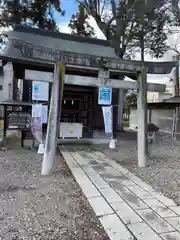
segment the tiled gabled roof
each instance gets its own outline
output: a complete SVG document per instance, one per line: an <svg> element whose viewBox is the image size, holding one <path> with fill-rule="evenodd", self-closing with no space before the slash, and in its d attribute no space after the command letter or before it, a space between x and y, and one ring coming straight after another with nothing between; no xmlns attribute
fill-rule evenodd
<svg viewBox="0 0 180 240"><path fill-rule="evenodd" d="M109 42L105 40L92 39L85 37L74 36L70 34L59 33L55 32L48 32L40 29L28 27L20 26L19 27L18 25L14 27L14 31L10 32L8 36L9 40L12 39L20 39L18 40L29 42L34 44L35 45L40 45L45 47L62 51L65 51L78 53L97 56L108 57L113 58L117 58L116 54L115 53L114 48L111 47Z"/></svg>

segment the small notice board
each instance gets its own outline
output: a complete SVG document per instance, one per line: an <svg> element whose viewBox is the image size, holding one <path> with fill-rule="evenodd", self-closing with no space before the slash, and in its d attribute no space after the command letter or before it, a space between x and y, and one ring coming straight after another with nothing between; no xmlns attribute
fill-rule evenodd
<svg viewBox="0 0 180 240"><path fill-rule="evenodd" d="M12 130L23 130L30 129L31 114L29 113L18 111L7 111L7 129Z"/></svg>

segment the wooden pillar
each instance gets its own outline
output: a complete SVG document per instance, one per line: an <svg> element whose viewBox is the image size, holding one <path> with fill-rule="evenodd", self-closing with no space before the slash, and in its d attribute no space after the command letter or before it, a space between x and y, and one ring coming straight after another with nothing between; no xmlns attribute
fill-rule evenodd
<svg viewBox="0 0 180 240"><path fill-rule="evenodd" d="M114 105L116 106L114 107L113 108L113 113L112 111L113 115L113 123L112 121L113 125L113 135L115 139L117 135L117 129L118 125L117 127L118 121L118 106L117 108L118 103L118 99L119 89L112 89L112 103L113 107ZM103 120L104 122L104 119Z"/></svg>
<svg viewBox="0 0 180 240"><path fill-rule="evenodd" d="M18 78L17 69L17 65L13 64L13 73L12 88L12 99L13 101L17 101L18 99Z"/></svg>
<svg viewBox="0 0 180 240"><path fill-rule="evenodd" d="M138 92L137 104L138 120L138 167L145 167L147 164L147 76L145 71L142 71L138 76L139 89Z"/></svg>
<svg viewBox="0 0 180 240"><path fill-rule="evenodd" d="M117 122L117 126L119 131L123 131L123 117L124 101L124 91L123 89L119 89L118 92L118 111Z"/></svg>
<svg viewBox="0 0 180 240"><path fill-rule="evenodd" d="M23 88L22 101L25 102L32 102L32 82L31 80L27 80L23 79ZM29 109L29 106L23 106L23 111L27 111L28 113Z"/></svg>

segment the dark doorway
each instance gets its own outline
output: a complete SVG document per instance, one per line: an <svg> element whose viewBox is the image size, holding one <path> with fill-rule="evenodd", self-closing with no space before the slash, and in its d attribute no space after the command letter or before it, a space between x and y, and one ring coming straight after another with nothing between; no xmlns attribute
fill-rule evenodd
<svg viewBox="0 0 180 240"><path fill-rule="evenodd" d="M63 97L62 108L61 122L78 123L80 122L79 115L80 101L81 100L74 97L73 96L69 97L65 94L64 99Z"/></svg>
<svg viewBox="0 0 180 240"><path fill-rule="evenodd" d="M66 85L64 89L64 91L62 105L61 122L82 123L83 125L83 138L92 138L93 133L92 124L92 118L93 98L93 88L82 87L78 87L67 85Z"/></svg>

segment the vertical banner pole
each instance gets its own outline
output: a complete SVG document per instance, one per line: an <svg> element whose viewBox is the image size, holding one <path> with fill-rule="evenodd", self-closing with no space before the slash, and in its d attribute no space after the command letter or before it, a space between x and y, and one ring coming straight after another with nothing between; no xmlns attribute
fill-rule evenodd
<svg viewBox="0 0 180 240"><path fill-rule="evenodd" d="M46 136L45 147L44 155L42 165L41 175L48 175L52 173L56 165L56 158L57 138L58 125L59 117L58 119L59 113L58 114L59 109L59 104L58 104L60 96L59 86L60 84L60 70L59 63L58 61L55 65L54 72L54 80L52 88L50 106L48 123Z"/></svg>
<svg viewBox="0 0 180 240"><path fill-rule="evenodd" d="M111 149L115 149L115 144L113 130L113 105L111 105L111 131L112 131L110 140L109 144L109 148Z"/></svg>

